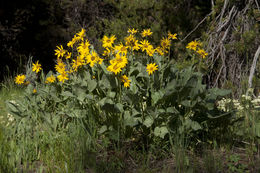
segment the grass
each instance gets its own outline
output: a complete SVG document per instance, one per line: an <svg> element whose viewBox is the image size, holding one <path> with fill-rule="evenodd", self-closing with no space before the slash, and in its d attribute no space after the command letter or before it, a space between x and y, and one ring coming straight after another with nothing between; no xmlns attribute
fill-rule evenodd
<svg viewBox="0 0 260 173"><path fill-rule="evenodd" d="M230 172L256 172L260 170L260 158L257 146L252 149L252 145L237 145L228 143L221 146L215 146L203 144L205 148L199 149L191 149L184 145L183 141L177 142L172 141L172 145L162 143L163 141L156 141L148 147L138 146L138 142L132 141L126 142L119 147L113 144L106 138L98 138L96 134L91 135L82 127L76 123L68 128L60 131L52 131L43 125L35 131L33 136L22 136L23 140L21 138L22 132L14 132L16 129L11 126L6 126L8 112L5 106L5 101L9 100L13 100L23 96L23 88L15 86L12 79L1 84L0 95L0 115L1 119L0 126L0 172L56 172L54 173L73 172L92 173L96 172L100 173L105 172L125 172L150 173L161 172L165 173L172 172ZM91 128L95 132L95 123ZM21 144L16 142L20 140Z"/></svg>

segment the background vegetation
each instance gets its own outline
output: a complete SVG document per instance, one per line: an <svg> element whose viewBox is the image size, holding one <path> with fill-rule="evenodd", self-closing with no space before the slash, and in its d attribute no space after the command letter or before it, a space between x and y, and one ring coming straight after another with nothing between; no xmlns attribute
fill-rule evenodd
<svg viewBox="0 0 260 173"><path fill-rule="evenodd" d="M12 1L5 1L1 2L0 13L0 39L2 44L1 55L2 62L1 65L1 81L5 75L13 75L13 71L22 71L23 67L17 68L26 64L29 56L33 56L35 59L39 59L47 71L55 62L54 50L57 44L63 44L69 40L75 32L83 28L87 29L88 39L98 48L102 47L100 40L106 32L106 34L117 34L118 39L122 39L129 27L132 27L140 30L147 27L152 29L154 33L154 38L158 43L162 32L166 33L169 31L178 33L182 39L207 13L211 11L210 1L192 1L188 0L182 1L181 0L171 1L164 0L160 1L155 0L151 1L146 0L136 1L92 0L64 0L60 1L56 0L27 0L22 2L14 0ZM190 39L200 37L200 32L205 27L200 27L198 31Z"/></svg>

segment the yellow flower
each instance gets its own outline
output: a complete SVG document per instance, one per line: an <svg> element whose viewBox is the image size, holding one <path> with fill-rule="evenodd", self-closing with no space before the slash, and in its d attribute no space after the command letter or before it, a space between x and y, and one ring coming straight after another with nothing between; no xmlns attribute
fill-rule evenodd
<svg viewBox="0 0 260 173"><path fill-rule="evenodd" d="M63 60L58 59L57 64L56 63L55 68L58 73L63 73L61 72L65 71L65 67L66 65L61 61Z"/></svg>
<svg viewBox="0 0 260 173"><path fill-rule="evenodd" d="M199 54L203 57L201 58L204 58L209 54L205 52L206 51L202 49L198 49L197 52Z"/></svg>
<svg viewBox="0 0 260 173"><path fill-rule="evenodd" d="M163 38L160 43L162 48L165 49L169 49L171 42L168 38Z"/></svg>
<svg viewBox="0 0 260 173"><path fill-rule="evenodd" d="M104 59L103 59L99 57L97 59L97 63L99 64L103 64L102 63Z"/></svg>
<svg viewBox="0 0 260 173"><path fill-rule="evenodd" d="M17 75L15 79L15 83L21 85L19 84L23 84L26 77L25 75Z"/></svg>
<svg viewBox="0 0 260 173"><path fill-rule="evenodd" d="M153 56L155 51L156 50L152 48L154 47L150 46L149 49L146 50L147 55L149 56Z"/></svg>
<svg viewBox="0 0 260 173"><path fill-rule="evenodd" d="M33 92L34 94L38 92L37 91L34 87Z"/></svg>
<svg viewBox="0 0 260 173"><path fill-rule="evenodd" d="M57 77L60 82L64 83L64 81L69 79L68 76L67 72L66 71L62 71L64 72L60 73Z"/></svg>
<svg viewBox="0 0 260 173"><path fill-rule="evenodd" d="M74 45L77 41L82 40L81 38L76 35L74 35L73 39L67 43L67 46L73 48Z"/></svg>
<svg viewBox="0 0 260 173"><path fill-rule="evenodd" d="M168 39L173 39L171 40L177 39L177 34L176 33L174 34L170 34L172 33L168 32Z"/></svg>
<svg viewBox="0 0 260 173"><path fill-rule="evenodd" d="M157 63L150 63L152 64L147 64L147 67L146 68L149 75L151 75L154 71L158 70L158 65L155 64Z"/></svg>
<svg viewBox="0 0 260 173"><path fill-rule="evenodd" d="M126 44L127 46L131 46L131 42L132 43L137 39L133 36L135 35L130 34L129 36L125 37Z"/></svg>
<svg viewBox="0 0 260 173"><path fill-rule="evenodd" d="M133 34L135 34L139 31L133 28L131 29L133 30L129 29L128 28L128 33Z"/></svg>
<svg viewBox="0 0 260 173"><path fill-rule="evenodd" d="M140 44L139 44L137 39L131 34L127 37L125 37L126 42L125 43L127 47L131 47L133 51L134 50L139 50L140 48Z"/></svg>
<svg viewBox="0 0 260 173"><path fill-rule="evenodd" d="M139 45L138 40L135 40L132 47L134 49L132 50L137 50L137 52L140 48L140 43Z"/></svg>
<svg viewBox="0 0 260 173"><path fill-rule="evenodd" d="M78 61L78 57L75 61L75 59L73 59L71 64L74 71L77 71L79 66L80 66L80 61Z"/></svg>
<svg viewBox="0 0 260 173"><path fill-rule="evenodd" d="M106 47L102 55L106 57L106 56L110 56L112 52L111 49L107 48Z"/></svg>
<svg viewBox="0 0 260 173"><path fill-rule="evenodd" d="M84 42L80 43L80 44L77 49L80 54L85 55L89 54L89 48L90 44L88 40L87 40Z"/></svg>
<svg viewBox="0 0 260 173"><path fill-rule="evenodd" d="M66 57L65 55L66 59L70 59L72 54L71 52L67 52L67 53Z"/></svg>
<svg viewBox="0 0 260 173"><path fill-rule="evenodd" d="M124 82L124 87L126 87L126 88L130 86L130 84L131 80L125 75L124 75L122 76L121 77L121 81Z"/></svg>
<svg viewBox="0 0 260 173"><path fill-rule="evenodd" d="M127 47L125 46L121 43L120 44L115 46L114 49L115 53L120 54L121 52L122 55L126 55L127 53Z"/></svg>
<svg viewBox="0 0 260 173"><path fill-rule="evenodd" d="M37 74L41 69L42 71L41 64L39 64L39 61L36 61L35 65L33 62L32 72L33 71L35 71Z"/></svg>
<svg viewBox="0 0 260 173"><path fill-rule="evenodd" d="M128 62L127 57L124 55L116 54L116 58L115 58L111 60L110 59L110 64L114 64L115 63L119 65L120 65L121 68L124 68Z"/></svg>
<svg viewBox="0 0 260 173"><path fill-rule="evenodd" d="M164 55L164 51L163 48L159 47L158 46L155 50L159 55L163 56Z"/></svg>
<svg viewBox="0 0 260 173"><path fill-rule="evenodd" d="M83 40L84 35L85 33L85 29L81 28L83 29L78 33L76 34L79 38Z"/></svg>
<svg viewBox="0 0 260 173"><path fill-rule="evenodd" d="M148 40L144 40L139 43L141 43L140 47L142 48L142 51L147 51L152 48L152 46L149 42Z"/></svg>
<svg viewBox="0 0 260 173"><path fill-rule="evenodd" d="M117 63L112 63L114 64L109 65L107 68L108 71L113 72L116 74L120 72L121 72L122 68L121 65Z"/></svg>
<svg viewBox="0 0 260 173"><path fill-rule="evenodd" d="M75 61L73 58L72 63L72 67L74 71L78 71L77 70L80 66L85 65L85 61L83 56L77 56L77 58Z"/></svg>
<svg viewBox="0 0 260 173"><path fill-rule="evenodd" d="M143 38L144 37L152 35L152 33L150 29L146 29L145 31L145 28L141 34Z"/></svg>
<svg viewBox="0 0 260 173"><path fill-rule="evenodd" d="M98 54L94 51L91 52L91 53L87 55L86 60L87 58L87 64L90 64L90 67L93 67L95 63L98 63L96 62L100 59L99 58Z"/></svg>
<svg viewBox="0 0 260 173"><path fill-rule="evenodd" d="M45 82L46 84L50 83L54 83L55 81L55 77L56 76L52 75L48 77L47 77Z"/></svg>
<svg viewBox="0 0 260 173"><path fill-rule="evenodd" d="M105 48L108 47L112 47L112 45L116 39L115 35L112 35L110 38L106 36L104 36L102 40L103 44L104 49Z"/></svg>
<svg viewBox="0 0 260 173"><path fill-rule="evenodd" d="M67 44L67 46L72 48L75 43L75 40L71 40L73 41L69 41Z"/></svg>
<svg viewBox="0 0 260 173"><path fill-rule="evenodd" d="M198 44L199 46L199 41L198 43L195 39L195 41L193 41L189 43L188 44L186 47L188 49L190 49L196 51Z"/></svg>
<svg viewBox="0 0 260 173"><path fill-rule="evenodd" d="M66 52L66 50L64 50L62 44L59 48L57 45L57 49L55 51L55 56L56 54L58 58L61 57L63 57Z"/></svg>

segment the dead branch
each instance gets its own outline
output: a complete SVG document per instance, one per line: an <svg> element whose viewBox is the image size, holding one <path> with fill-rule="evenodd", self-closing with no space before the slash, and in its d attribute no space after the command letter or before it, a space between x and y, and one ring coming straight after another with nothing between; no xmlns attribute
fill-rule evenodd
<svg viewBox="0 0 260 173"><path fill-rule="evenodd" d="M255 0L242 0L245 5L241 7L241 3L235 3L228 0L225 0L222 8L219 14L216 15L211 22L211 27L209 27L208 36L207 41L207 46L206 50L210 53L209 54L206 64L207 63L209 68L209 72L207 78L209 87L213 87L215 86L222 87L227 80L231 82L239 88L240 84L244 77L249 74L249 69L244 67L248 66L248 62L253 62L252 50L255 54L255 49L259 44L259 39L255 39L255 42L252 42L252 46L246 45L246 50L238 52L238 47L240 43L242 44L244 40L242 36L245 32L249 32L255 24L255 20L248 15L248 10L259 6ZM245 56L249 57L248 61L245 61ZM214 30L210 29L210 28L214 27Z"/></svg>
<svg viewBox="0 0 260 173"><path fill-rule="evenodd" d="M209 16L213 13L211 12L207 15L205 15L207 16L203 18L196 26L193 30L184 37L185 38L180 41L182 42L188 37L195 31L196 31L196 30L208 17Z"/></svg>
<svg viewBox="0 0 260 173"><path fill-rule="evenodd" d="M252 81L256 67L257 62L260 52L260 44L254 56L253 62L251 67L250 72L248 83L248 88L252 88Z"/></svg>

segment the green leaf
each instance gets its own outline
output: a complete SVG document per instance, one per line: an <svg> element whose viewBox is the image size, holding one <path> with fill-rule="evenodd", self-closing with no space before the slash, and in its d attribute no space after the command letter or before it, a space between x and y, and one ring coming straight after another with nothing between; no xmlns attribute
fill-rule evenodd
<svg viewBox="0 0 260 173"><path fill-rule="evenodd" d="M99 134L102 134L107 131L107 126L105 125L103 125L98 131Z"/></svg>
<svg viewBox="0 0 260 173"><path fill-rule="evenodd" d="M104 98L97 103L102 107L103 110L110 112L119 111L115 109L115 103L109 98L106 97Z"/></svg>
<svg viewBox="0 0 260 173"><path fill-rule="evenodd" d="M231 93L231 90L228 90L216 88L211 88L213 89L208 89L208 93L207 98L209 99L213 99L213 100L217 99L218 96L223 97Z"/></svg>
<svg viewBox="0 0 260 173"><path fill-rule="evenodd" d="M10 102L12 101L7 101L6 104L8 112L13 115L20 117L24 117L26 116L22 116L22 112L19 108L19 107L20 106L15 103Z"/></svg>
<svg viewBox="0 0 260 173"><path fill-rule="evenodd" d="M144 122L142 123L147 127L153 126L152 125L154 121L152 117L151 116L147 116Z"/></svg>
<svg viewBox="0 0 260 173"><path fill-rule="evenodd" d="M88 83L88 88L89 92L91 92L96 88L97 84L98 83L94 80L89 80Z"/></svg>
<svg viewBox="0 0 260 173"><path fill-rule="evenodd" d="M110 81L108 77L109 76L104 74L99 82L100 89L101 88L105 90L106 89L111 89L111 86Z"/></svg>
<svg viewBox="0 0 260 173"><path fill-rule="evenodd" d="M133 94L136 94L138 92L138 88L136 84L136 81L135 77L132 77L131 81L132 79L129 89Z"/></svg>
<svg viewBox="0 0 260 173"><path fill-rule="evenodd" d="M181 102L181 106L182 105L185 107L191 107L191 101L189 100L185 100Z"/></svg>
<svg viewBox="0 0 260 173"><path fill-rule="evenodd" d="M124 111L123 104L119 103L118 102L115 106L115 108L118 112L122 113Z"/></svg>
<svg viewBox="0 0 260 173"><path fill-rule="evenodd" d="M152 97L153 104L156 104L159 100L163 98L163 94L164 95L162 91L158 91L153 93L152 94L151 98Z"/></svg>
<svg viewBox="0 0 260 173"><path fill-rule="evenodd" d="M195 131L202 129L201 125L197 122L196 121L192 121L191 126L191 128Z"/></svg>
<svg viewBox="0 0 260 173"><path fill-rule="evenodd" d="M163 127L156 127L154 130L154 135L159 137L163 139L168 132L169 134L169 132L166 126L161 126Z"/></svg>
<svg viewBox="0 0 260 173"><path fill-rule="evenodd" d="M71 92L67 91L63 92L60 94L66 98L71 97L75 97Z"/></svg>
<svg viewBox="0 0 260 173"><path fill-rule="evenodd" d="M116 93L116 92L115 92L112 91L108 92L107 96L113 99L114 97L115 99Z"/></svg>
<svg viewBox="0 0 260 173"><path fill-rule="evenodd" d="M124 114L124 122L125 126L128 126L133 127L137 125L138 123L138 118L133 118L135 117L131 116L129 111L125 111Z"/></svg>
<svg viewBox="0 0 260 173"><path fill-rule="evenodd" d="M107 71L107 68L104 64L103 62L101 65L100 63L101 68L105 74L109 74L109 71Z"/></svg>
<svg viewBox="0 0 260 173"><path fill-rule="evenodd" d="M166 110L167 114L168 113L178 114L180 112L174 107L168 107Z"/></svg>

